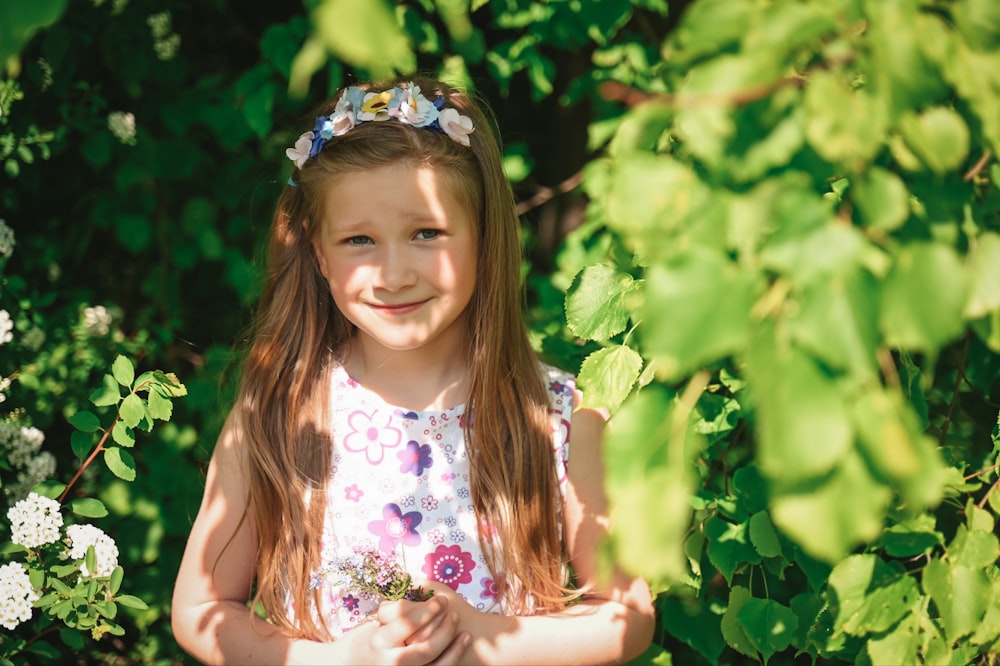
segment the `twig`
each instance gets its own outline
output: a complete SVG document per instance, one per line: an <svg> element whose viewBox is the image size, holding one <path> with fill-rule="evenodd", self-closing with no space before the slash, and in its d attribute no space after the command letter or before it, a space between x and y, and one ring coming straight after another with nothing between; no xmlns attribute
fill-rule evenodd
<svg viewBox="0 0 1000 666"><path fill-rule="evenodd" d="M754 85L724 93L683 94L677 93L649 93L615 81L608 81L600 84L598 91L602 98L611 101L617 101L631 107L645 102L654 101L678 110L691 110L715 106L742 106L768 97L781 88L792 86L802 86L806 80L800 76L782 78L772 82Z"/></svg>
<svg viewBox="0 0 1000 666"><path fill-rule="evenodd" d="M983 169L989 161L992 155L990 150L986 150L977 162L967 171L963 177L964 181L969 182L973 180Z"/></svg>
<svg viewBox="0 0 1000 666"><path fill-rule="evenodd" d="M998 478L993 484L987 492L977 504L977 508L983 509L988 500L991 493L997 489L1000 485L1000 478Z"/></svg>
<svg viewBox="0 0 1000 666"><path fill-rule="evenodd" d="M85 469L89 466L100 452L104 449L103 445L111 434L114 427L120 419L120 416L116 416L110 427L105 432L98 444L74 475L67 485L62 494L58 497L58 501L61 505L72 487L82 474Z"/></svg>
<svg viewBox="0 0 1000 666"><path fill-rule="evenodd" d="M962 374L960 371L956 378L955 385L946 416L941 428L941 433L939 442L942 447L946 445L946 440L950 425L958 399L962 382ZM959 360L958 367L964 369L967 359L971 337L971 332L967 332L964 339L961 358Z"/></svg>
<svg viewBox="0 0 1000 666"><path fill-rule="evenodd" d="M519 217L551 200L557 194L567 193L576 188L582 181L582 172L578 171L563 181L554 188L542 187L530 198L517 204L517 214Z"/></svg>
<svg viewBox="0 0 1000 666"><path fill-rule="evenodd" d="M968 481L976 477L981 476L990 472L1000 467L1000 463L996 463L982 470L980 470L964 477L964 481Z"/></svg>
<svg viewBox="0 0 1000 666"><path fill-rule="evenodd" d="M891 352L885 347L880 347L876 353L877 359L884 378L887 384L894 388L899 389L901 386L898 371L892 358Z"/></svg>

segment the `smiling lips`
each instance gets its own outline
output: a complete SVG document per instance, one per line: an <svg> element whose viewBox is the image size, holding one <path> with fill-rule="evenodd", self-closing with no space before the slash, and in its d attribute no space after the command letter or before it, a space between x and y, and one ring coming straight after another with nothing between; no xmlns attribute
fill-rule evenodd
<svg viewBox="0 0 1000 666"><path fill-rule="evenodd" d="M430 299L421 301L395 305L375 304L369 304L370 307L379 312L391 315L400 315L407 314L416 310L428 301Z"/></svg>

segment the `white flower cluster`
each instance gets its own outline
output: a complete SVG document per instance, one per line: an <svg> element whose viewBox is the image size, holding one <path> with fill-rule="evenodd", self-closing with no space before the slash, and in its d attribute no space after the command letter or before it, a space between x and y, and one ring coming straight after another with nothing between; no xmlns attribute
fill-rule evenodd
<svg viewBox="0 0 1000 666"><path fill-rule="evenodd" d="M21 623L31 619L33 603L40 597L31 584L28 574L22 565L14 561L0 567L0 625L9 630L13 630Z"/></svg>
<svg viewBox="0 0 1000 666"><path fill-rule="evenodd" d="M102 305L85 308L83 312L83 322L86 333L92 337L99 337L108 335L113 319L108 310Z"/></svg>
<svg viewBox="0 0 1000 666"><path fill-rule="evenodd" d="M2 345L13 340L13 333L14 323L6 309L0 309L0 345Z"/></svg>
<svg viewBox="0 0 1000 666"><path fill-rule="evenodd" d="M67 527L66 531L70 548L65 554L70 558L76 560L85 558L89 546L94 546L96 557L95 572L90 572L84 563L81 568L81 573L85 576L109 576L118 565L118 548L113 539L100 529L91 525L75 524Z"/></svg>
<svg viewBox="0 0 1000 666"><path fill-rule="evenodd" d="M15 244L15 238L13 230L7 225L4 219L0 218L0 257L8 257L12 255Z"/></svg>
<svg viewBox="0 0 1000 666"><path fill-rule="evenodd" d="M179 35L172 32L172 19L169 10L160 13L151 15L147 18L147 23L150 27L152 36L154 40L154 49L159 60L169 60L175 56L181 40Z"/></svg>
<svg viewBox="0 0 1000 666"><path fill-rule="evenodd" d="M40 450L45 438L44 433L36 428L22 426L14 422L0 422L0 454L5 454L11 468L17 472L17 483L4 484L4 494L9 498L22 499L30 489L40 482L52 477L56 470L56 458L49 452Z"/></svg>
<svg viewBox="0 0 1000 666"><path fill-rule="evenodd" d="M16 503L8 510L7 517L11 527L11 541L27 548L33 548L58 541L60 530L63 524L63 519L58 502L32 492L24 499Z"/></svg>
<svg viewBox="0 0 1000 666"><path fill-rule="evenodd" d="M113 111L107 115L107 121L109 129L114 136L122 143L128 145L135 145L136 126L134 113L120 111Z"/></svg>
<svg viewBox="0 0 1000 666"><path fill-rule="evenodd" d="M6 399L6 393L10 387L11 383L11 377L0 377L0 403L3 403Z"/></svg>

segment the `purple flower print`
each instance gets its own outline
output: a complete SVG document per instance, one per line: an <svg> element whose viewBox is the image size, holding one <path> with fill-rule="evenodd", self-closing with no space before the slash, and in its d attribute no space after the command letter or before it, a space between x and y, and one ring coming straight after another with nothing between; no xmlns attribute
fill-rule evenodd
<svg viewBox="0 0 1000 666"><path fill-rule="evenodd" d="M359 488L356 483L351 485L345 488L345 499L349 501L358 502L364 494L364 491Z"/></svg>
<svg viewBox="0 0 1000 666"><path fill-rule="evenodd" d="M408 546L417 546L422 539L415 528L422 522L422 515L416 511L403 514L400 507L396 503L385 504L383 511L383 520L371 521L368 526L370 532L380 537L379 549L384 552L393 552L399 543Z"/></svg>
<svg viewBox="0 0 1000 666"><path fill-rule="evenodd" d="M433 511L437 509L439 505L438 500L432 496L427 496L421 499L421 506L427 511Z"/></svg>
<svg viewBox="0 0 1000 666"><path fill-rule="evenodd" d="M552 393L556 395L562 395L571 396L573 393L573 385L569 383L565 384L558 381L554 381L549 384L549 388Z"/></svg>
<svg viewBox="0 0 1000 666"><path fill-rule="evenodd" d="M400 473L405 473L411 472L416 476L421 476L425 470L432 465L431 448L429 444L419 445L418 442L412 440L407 443L407 447L405 451L398 451L397 456L401 462Z"/></svg>
<svg viewBox="0 0 1000 666"><path fill-rule="evenodd" d="M349 595L342 597L342 604L345 609L352 611L358 609L360 599L351 594L347 594Z"/></svg>
<svg viewBox="0 0 1000 666"><path fill-rule="evenodd" d="M353 452L364 452L369 462L374 465L379 464L383 459L386 448L395 448L402 442L402 433L399 429L390 426L392 416L388 414L382 415L376 409L369 414L359 410L351 413L348 417L348 425L352 430L344 438L343 443L346 450Z"/></svg>
<svg viewBox="0 0 1000 666"><path fill-rule="evenodd" d="M493 578L489 577L485 577L480 580L483 589L480 595L480 599L489 599L496 600L497 596L497 587Z"/></svg>
<svg viewBox="0 0 1000 666"><path fill-rule="evenodd" d="M425 558L422 570L430 579L447 585L457 592L459 585L472 582L472 571L476 566L471 554L462 550L460 546L456 545L448 546L442 545L437 547L433 553L428 554Z"/></svg>

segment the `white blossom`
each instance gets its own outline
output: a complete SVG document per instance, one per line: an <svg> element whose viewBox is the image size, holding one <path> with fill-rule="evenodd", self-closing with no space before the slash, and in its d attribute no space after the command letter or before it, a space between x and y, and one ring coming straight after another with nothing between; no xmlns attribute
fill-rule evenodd
<svg viewBox="0 0 1000 666"><path fill-rule="evenodd" d="M119 111L114 111L108 114L107 119L108 127L111 132L121 143L131 145L135 143L136 128L135 115L129 112Z"/></svg>
<svg viewBox="0 0 1000 666"><path fill-rule="evenodd" d="M5 402L6 398L6 393L9 389L11 384L11 378L7 377L0 377L0 403Z"/></svg>
<svg viewBox="0 0 1000 666"><path fill-rule="evenodd" d="M46 338L45 333L39 326L34 326L21 336L21 343L27 348L32 351L39 351Z"/></svg>
<svg viewBox="0 0 1000 666"><path fill-rule="evenodd" d="M13 340L13 333L12 333L14 325L9 313L4 309L0 309L0 346Z"/></svg>
<svg viewBox="0 0 1000 666"><path fill-rule="evenodd" d="M11 541L27 548L33 548L58 541L60 529L63 523L63 519L58 502L32 492L24 499L18 502L8 510L7 517L11 525Z"/></svg>
<svg viewBox="0 0 1000 666"><path fill-rule="evenodd" d="M81 573L85 576L109 576L118 565L118 549L113 539L100 529L92 525L77 524L66 527L69 549L65 552L69 558L77 560L85 558L89 547L94 546L96 558L95 572L89 572L86 564L81 565Z"/></svg>
<svg viewBox="0 0 1000 666"><path fill-rule="evenodd" d="M21 623L30 620L32 613L32 605L39 597L38 592L32 586L27 572L22 565L16 562L12 562L0 567L0 625L9 630L13 630Z"/></svg>
<svg viewBox="0 0 1000 666"><path fill-rule="evenodd" d="M83 312L83 319L84 327L88 335L95 337L107 335L113 320L111 315L105 307L101 305L85 308Z"/></svg>
<svg viewBox="0 0 1000 666"><path fill-rule="evenodd" d="M9 257L13 252L15 244L15 238L13 230L8 226L2 218L0 218L0 257Z"/></svg>

